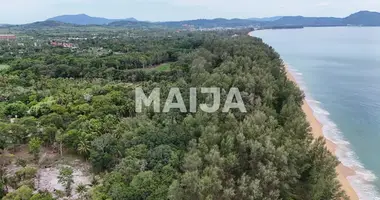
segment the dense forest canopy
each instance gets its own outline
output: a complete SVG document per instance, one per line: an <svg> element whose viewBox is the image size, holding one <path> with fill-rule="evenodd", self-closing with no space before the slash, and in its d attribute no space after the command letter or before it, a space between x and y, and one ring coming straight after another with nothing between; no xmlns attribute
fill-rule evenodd
<svg viewBox="0 0 380 200"><path fill-rule="evenodd" d="M101 200L149 199L194 200L205 199L310 200L347 199L340 187L335 170L338 162L325 148L323 139L312 139L310 128L301 109L303 94L294 83L288 80L282 61L277 53L259 39L247 36L247 30L214 32L181 32L129 30L103 33L81 33L82 40L69 39L65 33L50 35L28 33L31 38L23 38L23 46L7 40L0 43L0 64L9 66L0 70L0 147L1 151L0 194L4 200L17 199L49 200L71 195L73 190L82 195L74 198ZM248 113L232 110L228 113L189 113L182 113L174 109L167 113L154 113L151 108L146 108L143 113L135 113L135 87L142 87L148 93L159 86L164 100L172 86L180 88L187 106L189 99L189 87L217 87L222 89L222 103L231 87L239 88ZM72 169L66 167L61 169L58 179L64 187L64 192L51 194L47 191L32 192L37 189L31 180L38 177L38 170L47 166L41 155L52 149L58 152L60 158L70 155L75 155L90 163L94 177L90 185L71 187L74 183ZM70 42L75 42L79 48L52 47L49 43L51 39L65 38ZM27 161L11 157L23 149L26 144L33 159ZM9 164L22 166L15 175L6 172ZM213 102L207 95L198 95L197 102ZM170 66L162 70L158 70L162 64Z"/></svg>

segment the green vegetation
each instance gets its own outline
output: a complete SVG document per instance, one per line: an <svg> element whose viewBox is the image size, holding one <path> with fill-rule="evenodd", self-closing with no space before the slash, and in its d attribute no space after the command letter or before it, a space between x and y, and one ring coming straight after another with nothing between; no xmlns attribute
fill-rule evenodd
<svg viewBox="0 0 380 200"><path fill-rule="evenodd" d="M152 71L157 71L162 72L169 71L170 69L171 63L164 63L162 64L148 68L143 69L145 70Z"/></svg>
<svg viewBox="0 0 380 200"><path fill-rule="evenodd" d="M156 67L156 70L159 71L169 71L170 69L170 64L169 63L165 63L163 64L162 64Z"/></svg>
<svg viewBox="0 0 380 200"><path fill-rule="evenodd" d="M15 43L3 44L0 61L8 64L11 68L0 73L0 116L1 178L3 188L12 187L16 191L7 194L3 199L39 199L35 195L48 195L40 193L34 195L30 192L36 189L27 182L34 178L31 168L20 172L16 178L22 185L9 183L5 169L9 163L17 161L12 157L5 157L11 153L18 153L23 145L28 144L33 155L42 154L45 148L62 155L62 161L69 153L75 153L91 164L94 177L92 187L88 189L82 185L74 187L73 168L61 168L58 179L65 189L66 197L77 191L83 199L102 200L123 200L128 199L167 200L225 199L238 200L252 199L263 200L281 199L288 200L312 200L331 199L338 200L346 198L336 177L335 167L339 164L325 147L323 139L314 140L302 109L303 94L287 77L282 61L277 53L259 39L247 36L247 30L215 32L191 32L147 31L137 30L89 33L85 30L77 37L87 37L87 40L76 40L80 49L55 48L48 45L47 39L59 33L61 38L67 37L65 33L44 31L29 34L44 42L39 46L27 40L22 48ZM242 113L233 109L228 113L181 113L174 109L167 113L154 113L151 108L145 108L143 113L135 113L134 91L135 87L141 87L148 93L157 87L161 88L161 98L166 97L171 87L179 87L187 106L190 98L188 92L191 87L218 87L222 89L221 102L226 102L226 92L232 87L238 87L248 112ZM201 94L197 96L197 103L213 103L209 96ZM88 53L95 48L111 50L105 54ZM151 70L139 70L153 66L159 66ZM55 195L62 196L62 191L55 191ZM235 34L243 36L230 37Z"/></svg>
<svg viewBox="0 0 380 200"><path fill-rule="evenodd" d="M4 197L1 199L6 200L54 200L54 199L51 194L47 193L38 193L34 194L32 189L30 187L24 186L19 187L16 191L9 193Z"/></svg>
<svg viewBox="0 0 380 200"><path fill-rule="evenodd" d="M73 176L73 169L69 167L64 167L60 169L60 172L58 178L59 183L60 183L65 187L66 195L66 196L70 196L71 195L72 185L74 183Z"/></svg>
<svg viewBox="0 0 380 200"><path fill-rule="evenodd" d="M4 65L0 64L0 70L8 69L9 67L9 65Z"/></svg>
<svg viewBox="0 0 380 200"><path fill-rule="evenodd" d="M36 160L39 158L39 155L41 147L42 141L38 138L32 138L29 142L29 152L33 155Z"/></svg>

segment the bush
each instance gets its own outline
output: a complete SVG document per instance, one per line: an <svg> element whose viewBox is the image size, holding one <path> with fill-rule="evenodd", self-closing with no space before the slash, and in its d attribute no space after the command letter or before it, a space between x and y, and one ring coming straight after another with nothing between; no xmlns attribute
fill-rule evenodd
<svg viewBox="0 0 380 200"><path fill-rule="evenodd" d="M21 169L16 172L16 176L17 176L19 180L29 180L35 178L37 171L37 169L32 167L25 167Z"/></svg>
<svg viewBox="0 0 380 200"><path fill-rule="evenodd" d="M17 117L19 118L25 116L28 110L28 107L23 103L19 101L15 103L9 104L5 107L5 111L4 114L13 117Z"/></svg>
<svg viewBox="0 0 380 200"><path fill-rule="evenodd" d="M16 165L23 167L26 167L27 161L23 159L19 158L16 160Z"/></svg>

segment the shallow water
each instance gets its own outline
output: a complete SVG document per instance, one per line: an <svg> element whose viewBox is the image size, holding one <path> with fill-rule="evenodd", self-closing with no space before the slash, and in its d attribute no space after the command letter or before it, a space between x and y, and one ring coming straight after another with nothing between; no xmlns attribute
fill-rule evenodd
<svg viewBox="0 0 380 200"><path fill-rule="evenodd" d="M279 30L266 30L251 32L252 36L262 38L264 42L274 47L285 62L289 64L290 70L305 92L307 100L318 120L322 123L325 136L337 145L337 155L343 164L354 169L358 175L348 178L361 199L367 200L380 199L380 154L380 32L380 28L368 27L336 27L332 28L314 28Z"/></svg>

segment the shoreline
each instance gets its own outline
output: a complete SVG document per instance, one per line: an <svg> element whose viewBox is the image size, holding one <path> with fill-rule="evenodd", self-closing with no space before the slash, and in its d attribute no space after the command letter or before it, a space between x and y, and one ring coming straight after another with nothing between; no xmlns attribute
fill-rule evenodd
<svg viewBox="0 0 380 200"><path fill-rule="evenodd" d="M303 102L302 109L304 112L312 130L312 134L314 138L322 137L325 138L326 144L326 148L336 157L336 153L337 145L332 142L325 137L323 133L323 126L317 119L314 115L314 113L312 109L305 99ZM340 183L342 188L350 198L352 200L359 200L357 193L355 191L350 183L347 178L350 176L354 176L356 173L354 170L350 168L345 166L341 163L337 166L336 171L338 175L337 177ZM299 87L299 86L292 74L288 71L288 67L285 63L284 67L285 66L287 78L293 82Z"/></svg>

